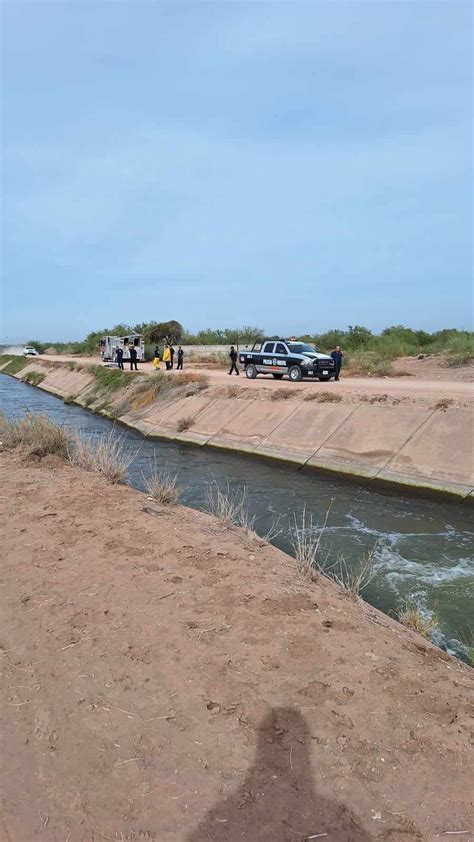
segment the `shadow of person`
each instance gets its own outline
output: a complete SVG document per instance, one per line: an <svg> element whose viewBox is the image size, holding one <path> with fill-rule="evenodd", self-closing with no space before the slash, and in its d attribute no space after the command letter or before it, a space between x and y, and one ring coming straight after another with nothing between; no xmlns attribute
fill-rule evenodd
<svg viewBox="0 0 474 842"><path fill-rule="evenodd" d="M187 836L187 842L292 842L328 837L326 842L368 842L372 838L343 804L318 795L314 782L314 773L318 770L311 766L309 747L311 739L307 724L300 712L294 708L272 708L260 724L258 731L259 737L255 760L239 790L234 794L212 807L197 829Z"/></svg>

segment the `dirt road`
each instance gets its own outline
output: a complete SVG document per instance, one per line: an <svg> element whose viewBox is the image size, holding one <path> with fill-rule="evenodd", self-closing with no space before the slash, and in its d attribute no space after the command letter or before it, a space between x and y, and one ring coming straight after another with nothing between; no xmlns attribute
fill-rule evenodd
<svg viewBox="0 0 474 842"><path fill-rule="evenodd" d="M109 486L100 478L47 459L39 465L4 452L0 454L3 493L0 498L3 521L2 583L4 607L0 654L3 694L2 838L11 842L101 842L105 840L172 842L294 842L318 838L339 842L433 840L453 831L472 841L472 728L474 673L378 612L347 597L325 579L309 585L297 578L293 560L268 545L246 545L240 532L224 529L207 515L181 508L164 509L129 488Z"/></svg>
<svg viewBox="0 0 474 842"><path fill-rule="evenodd" d="M340 382L321 383L314 381L307 381L297 384L291 383L287 380L277 381L267 376L261 376L254 380L248 380L242 372L239 378L235 375L229 376L227 372L219 369L208 368L190 363L185 367L205 374L213 384L227 386L236 382L243 388L258 390L263 387L272 389L287 388L294 391L316 389L336 391L344 395L353 394L376 395L385 394L396 397L431 398L435 397L468 400L474 399L473 366L465 366L461 369L452 369L445 365L438 364L436 369L428 359L428 370L421 361L414 361L411 365L402 359L395 368L399 370L410 369L413 376L387 377L345 377L344 372ZM78 357L63 355L50 356L42 355L38 360L65 361L74 361L85 364L101 364L99 357ZM140 370L150 372L154 371L152 363L139 363Z"/></svg>

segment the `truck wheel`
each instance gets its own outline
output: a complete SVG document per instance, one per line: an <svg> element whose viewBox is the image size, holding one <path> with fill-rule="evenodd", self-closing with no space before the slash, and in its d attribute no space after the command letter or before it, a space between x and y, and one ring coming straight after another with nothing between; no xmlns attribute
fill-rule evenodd
<svg viewBox="0 0 474 842"><path fill-rule="evenodd" d="M289 379L294 382L297 382L302 380L302 372L300 368L300 367L295 365L290 368L289 373Z"/></svg>
<svg viewBox="0 0 474 842"><path fill-rule="evenodd" d="M281 373L273 373L273 378L277 380L281 380L283 376L283 374Z"/></svg>
<svg viewBox="0 0 474 842"><path fill-rule="evenodd" d="M245 373L248 379L255 379L257 376L257 371L255 365L251 364L248 364L245 369Z"/></svg>

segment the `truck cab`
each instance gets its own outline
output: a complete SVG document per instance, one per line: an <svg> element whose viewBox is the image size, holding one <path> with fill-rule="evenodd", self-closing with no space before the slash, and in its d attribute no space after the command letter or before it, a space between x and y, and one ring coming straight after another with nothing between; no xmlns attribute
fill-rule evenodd
<svg viewBox="0 0 474 842"><path fill-rule="evenodd" d="M259 374L271 375L276 379L282 379L286 374L292 382L298 382L305 377L328 381L335 376L335 365L333 359L329 356L320 352L308 343L292 340L270 338L255 342L251 350L240 351L239 362L244 368L246 376L250 379L254 379Z"/></svg>

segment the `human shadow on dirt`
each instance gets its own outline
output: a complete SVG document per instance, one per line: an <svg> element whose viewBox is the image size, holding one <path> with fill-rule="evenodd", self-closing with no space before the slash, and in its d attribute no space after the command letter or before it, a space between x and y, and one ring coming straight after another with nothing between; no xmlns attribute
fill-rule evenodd
<svg viewBox="0 0 474 842"><path fill-rule="evenodd" d="M299 711L291 707L272 708L260 725L258 731L259 736L255 760L239 790L234 794L213 806L197 829L187 837L187 842L285 842L293 842L320 838L329 842L370 842L371 838L348 808L337 801L317 794L314 778L317 769L311 766L309 746L312 740L306 721Z"/></svg>

